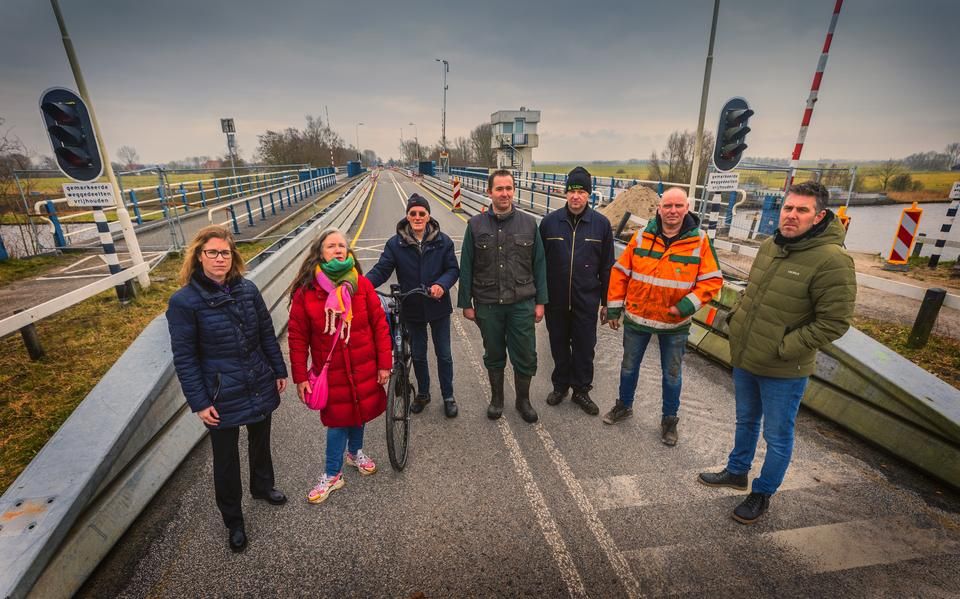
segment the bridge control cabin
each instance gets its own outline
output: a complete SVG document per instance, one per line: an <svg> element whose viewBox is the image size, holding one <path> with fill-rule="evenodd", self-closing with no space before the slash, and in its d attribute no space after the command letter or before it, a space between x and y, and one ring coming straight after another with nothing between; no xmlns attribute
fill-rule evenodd
<svg viewBox="0 0 960 599"><path fill-rule="evenodd" d="M499 168L506 168L520 171L529 170L533 162L533 148L537 148L539 140L537 132L537 127L540 120L540 110L530 110L521 106L519 110L502 110L491 114L492 135L491 140L491 146L496 152L496 163Z"/></svg>

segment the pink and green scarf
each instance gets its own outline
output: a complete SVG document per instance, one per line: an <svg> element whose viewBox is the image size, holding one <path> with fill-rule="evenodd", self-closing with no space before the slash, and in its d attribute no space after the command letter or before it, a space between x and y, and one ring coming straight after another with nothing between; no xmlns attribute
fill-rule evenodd
<svg viewBox="0 0 960 599"><path fill-rule="evenodd" d="M349 341L351 324L353 318L352 301L352 294L356 293L358 286L358 273L352 256L348 256L345 260L334 260L323 262L317 266L315 273L316 284L328 294L325 304L326 326L325 333L335 334L339 331L346 345Z"/></svg>

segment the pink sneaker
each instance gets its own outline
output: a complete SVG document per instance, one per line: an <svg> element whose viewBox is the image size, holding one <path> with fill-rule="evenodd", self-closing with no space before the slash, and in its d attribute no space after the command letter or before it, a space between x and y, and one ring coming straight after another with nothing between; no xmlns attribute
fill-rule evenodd
<svg viewBox="0 0 960 599"><path fill-rule="evenodd" d="M326 500L332 491L342 488L345 484L342 474L340 473L332 477L324 474L317 485L309 492L307 498L310 503L318 504Z"/></svg>
<svg viewBox="0 0 960 599"><path fill-rule="evenodd" d="M361 475L371 475L375 473L377 468L374 460L364 454L361 448L355 455L348 452L346 456L346 464L350 466L356 467Z"/></svg>

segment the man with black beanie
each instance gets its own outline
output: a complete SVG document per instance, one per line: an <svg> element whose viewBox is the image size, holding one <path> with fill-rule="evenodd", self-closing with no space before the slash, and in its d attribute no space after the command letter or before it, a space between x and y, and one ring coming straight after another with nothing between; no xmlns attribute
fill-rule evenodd
<svg viewBox="0 0 960 599"><path fill-rule="evenodd" d="M547 405L557 406L573 388L572 401L589 415L598 415L599 409L588 394L592 388L594 355L597 338L598 311L601 323L606 322L606 300L611 268L615 259L612 230L609 219L589 207L592 177L585 168L578 166L568 173L565 188L567 207L552 211L541 220L540 229L545 249L549 301L545 313L554 367L552 374L553 391L546 398Z"/></svg>

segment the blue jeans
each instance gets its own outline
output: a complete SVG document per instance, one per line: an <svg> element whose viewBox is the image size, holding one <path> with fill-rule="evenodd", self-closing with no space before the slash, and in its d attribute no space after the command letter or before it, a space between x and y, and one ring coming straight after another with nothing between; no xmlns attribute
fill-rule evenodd
<svg viewBox="0 0 960 599"><path fill-rule="evenodd" d="M430 396L430 376L427 355L427 324L430 325L435 353L437 359L440 387L442 398L447 399L453 397L453 363L451 350L450 315L428 322L406 322L410 336L413 368L417 381L418 395Z"/></svg>
<svg viewBox="0 0 960 599"><path fill-rule="evenodd" d="M662 416L676 416L679 408L682 382L682 359L686 349L687 333L680 334L657 334L659 344L662 375ZM624 324L623 353L620 374L619 401L627 407L632 407L638 381L641 362L652 334L637 330Z"/></svg>
<svg viewBox="0 0 960 599"><path fill-rule="evenodd" d="M364 425L352 427L327 427L326 458L326 474L331 477L341 472L345 449L354 454L363 447Z"/></svg>
<svg viewBox="0 0 960 599"><path fill-rule="evenodd" d="M755 453L762 420L764 438L767 444L766 456L759 477L753 480L752 491L756 493L772 494L776 492L783 480L792 455L796 417L809 377L779 378L759 376L743 369L733 368L733 379L735 387L736 419L735 446L729 456L727 470L733 474L746 474L750 470Z"/></svg>

